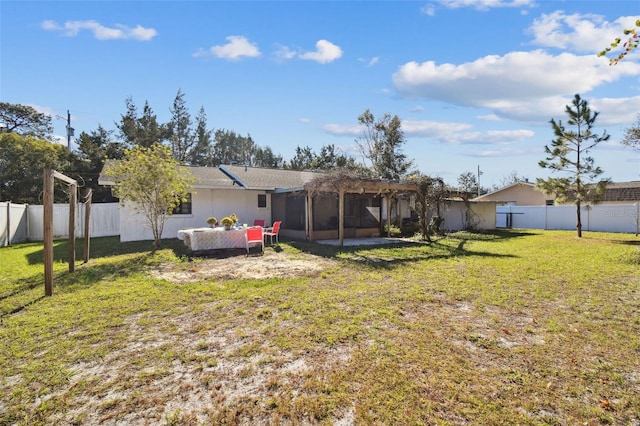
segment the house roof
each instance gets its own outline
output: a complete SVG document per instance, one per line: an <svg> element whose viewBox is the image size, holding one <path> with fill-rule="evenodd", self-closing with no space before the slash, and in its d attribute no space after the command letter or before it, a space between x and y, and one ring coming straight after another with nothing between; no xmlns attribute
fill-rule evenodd
<svg viewBox="0 0 640 426"><path fill-rule="evenodd" d="M484 199L501 192L514 187L521 186L533 188L535 188L535 184L530 182L516 182L514 183L499 189L492 192L487 193L473 199L473 201L481 201Z"/></svg>
<svg viewBox="0 0 640 426"><path fill-rule="evenodd" d="M230 189L236 188L239 189L243 189L239 186L224 173L220 169L212 167L186 166L178 166L179 169L185 173L191 174L195 179L193 186L197 188ZM103 185L111 186L115 185L115 180L113 176L106 175L104 172L105 167L119 160L107 160L99 177L98 184Z"/></svg>
<svg viewBox="0 0 640 426"><path fill-rule="evenodd" d="M261 168L229 165L221 165L220 169L230 178L246 189L270 190L296 188L301 188L316 177L324 175L323 173L306 171Z"/></svg>
<svg viewBox="0 0 640 426"><path fill-rule="evenodd" d="M640 181L631 181L629 182L612 182L608 183L600 202L640 202ZM518 186L528 186L535 189L535 184L528 182L518 182L495 191L483 195L474 199L476 201L481 201L484 199L513 187Z"/></svg>
<svg viewBox="0 0 640 426"><path fill-rule="evenodd" d="M640 181L633 181L629 182L612 182L608 184L604 193L601 199L601 202L610 202L614 201L621 202L627 201L632 202L636 202L640 201Z"/></svg>
<svg viewBox="0 0 640 426"><path fill-rule="evenodd" d="M322 172L302 171L226 165L222 165L217 167L185 166L177 166L186 173L190 173L195 179L193 186L197 188L226 189L242 189L283 192L302 190L316 178L328 175ZM363 192L379 192L383 190L410 190L416 186L411 183L392 182L373 179L358 180L358 191ZM115 179L102 173L99 178L99 185L115 185ZM118 160L108 160L108 163Z"/></svg>
<svg viewBox="0 0 640 426"><path fill-rule="evenodd" d="M187 166L179 166L183 169L188 170L195 179L193 186L197 188L228 189L234 189L232 188L242 189L242 187L238 185L223 172L219 168L215 167Z"/></svg>

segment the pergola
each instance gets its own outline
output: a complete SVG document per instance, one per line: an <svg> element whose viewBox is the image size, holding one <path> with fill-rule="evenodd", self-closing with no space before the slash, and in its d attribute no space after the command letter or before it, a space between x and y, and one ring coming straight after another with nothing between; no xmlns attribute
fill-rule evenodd
<svg viewBox="0 0 640 426"><path fill-rule="evenodd" d="M339 243L342 248L344 241L345 194L373 194L385 196L386 204L386 214L387 236L390 236L391 220L391 200L394 195L400 192L413 192L417 191L416 183L408 182L395 181L380 179L367 179L359 178L346 174L332 174L315 179L304 186L307 196L306 206L307 224L313 224L313 207L312 209L313 196L318 193L333 193L338 194L338 207L339 213L338 217Z"/></svg>

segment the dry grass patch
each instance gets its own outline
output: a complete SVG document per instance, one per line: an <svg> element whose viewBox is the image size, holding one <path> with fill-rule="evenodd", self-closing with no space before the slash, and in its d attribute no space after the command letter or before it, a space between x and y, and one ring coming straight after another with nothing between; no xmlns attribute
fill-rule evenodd
<svg viewBox="0 0 640 426"><path fill-rule="evenodd" d="M103 254L73 274L64 273L65 264L57 264L55 296L35 301L17 313L2 313L0 338L0 424L235 424L239 425L300 424L452 424L591 425L640 423L640 291L638 247L630 235L590 234L580 241L568 232L514 231L485 234L458 233L430 244L417 244L339 249L304 243L282 244L280 253L269 248L264 256L190 259L178 245L155 253L106 240ZM13 268L9 293L20 287L19 280L34 281L41 265ZM219 265L234 262L238 272L265 261L264 269L230 277ZM13 248L12 265L33 257L34 245L25 245L22 252ZM299 274L280 275L281 271L295 271L295 262L304 262ZM268 265L287 265L264 275Z"/></svg>

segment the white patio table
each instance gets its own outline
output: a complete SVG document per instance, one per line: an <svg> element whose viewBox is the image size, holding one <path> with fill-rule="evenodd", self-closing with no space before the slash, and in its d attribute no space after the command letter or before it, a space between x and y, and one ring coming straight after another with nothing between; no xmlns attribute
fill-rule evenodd
<svg viewBox="0 0 640 426"><path fill-rule="evenodd" d="M210 250L217 249L223 249L246 248L246 228L234 228L225 231L223 227L215 228L196 228L180 230L178 232L177 238L184 241L185 245L192 251Z"/></svg>

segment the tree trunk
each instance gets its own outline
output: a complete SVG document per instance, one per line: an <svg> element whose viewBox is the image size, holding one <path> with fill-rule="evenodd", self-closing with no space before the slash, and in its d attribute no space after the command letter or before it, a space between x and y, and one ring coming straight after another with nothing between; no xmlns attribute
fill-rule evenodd
<svg viewBox="0 0 640 426"><path fill-rule="evenodd" d="M576 208L577 220L577 235L580 239L582 236L582 232L581 213L581 205L580 201L577 201L576 204L577 210Z"/></svg>

